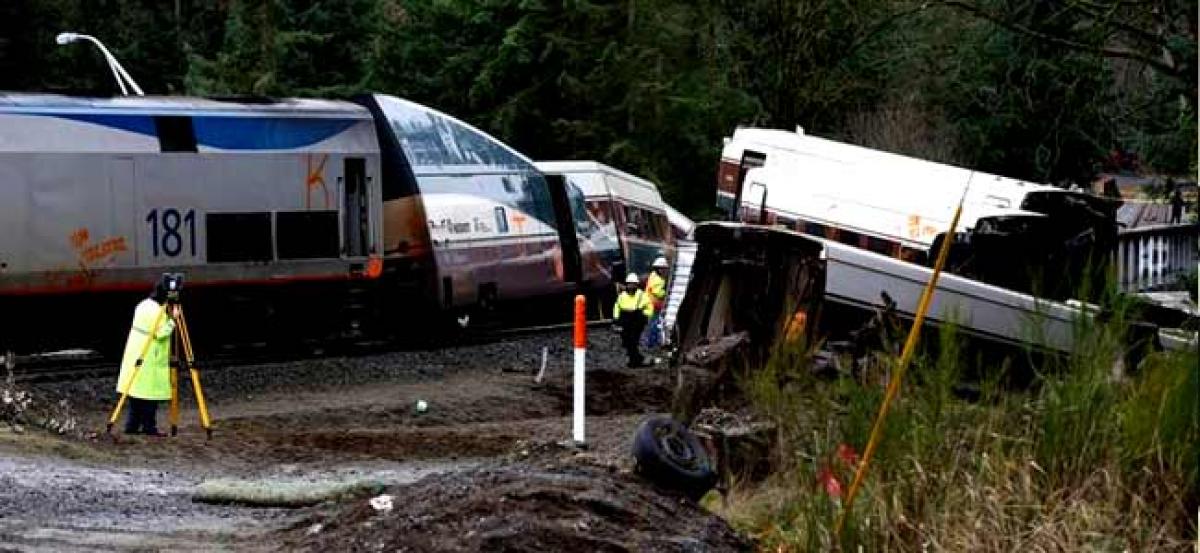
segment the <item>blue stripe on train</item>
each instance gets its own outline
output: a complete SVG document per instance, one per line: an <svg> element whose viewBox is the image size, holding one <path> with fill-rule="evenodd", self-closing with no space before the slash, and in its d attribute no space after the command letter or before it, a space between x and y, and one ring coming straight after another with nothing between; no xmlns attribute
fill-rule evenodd
<svg viewBox="0 0 1200 553"><path fill-rule="evenodd" d="M342 132L358 122L354 120L318 118L218 117L194 117L193 122L197 143L203 146L232 150L277 150L298 148L318 143Z"/></svg>
<svg viewBox="0 0 1200 553"><path fill-rule="evenodd" d="M89 123L123 130L153 137L157 136L156 127L152 116L142 115L96 114L48 114L55 117Z"/></svg>
<svg viewBox="0 0 1200 553"><path fill-rule="evenodd" d="M230 150L282 150L300 148L323 141L344 131L360 121L351 119L245 117L216 117L192 116L197 145ZM44 114L55 117L94 124L153 137L158 137L153 115L114 114Z"/></svg>

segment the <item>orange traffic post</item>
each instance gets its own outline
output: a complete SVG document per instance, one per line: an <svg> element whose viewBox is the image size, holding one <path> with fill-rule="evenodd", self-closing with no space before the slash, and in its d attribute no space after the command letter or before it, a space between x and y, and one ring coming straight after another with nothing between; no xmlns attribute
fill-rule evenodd
<svg viewBox="0 0 1200 553"><path fill-rule="evenodd" d="M573 419L572 438L576 444L581 445L585 443L584 419L585 409L585 363L587 338L586 309L586 298L582 295L576 295L574 306L574 369L573 392Z"/></svg>

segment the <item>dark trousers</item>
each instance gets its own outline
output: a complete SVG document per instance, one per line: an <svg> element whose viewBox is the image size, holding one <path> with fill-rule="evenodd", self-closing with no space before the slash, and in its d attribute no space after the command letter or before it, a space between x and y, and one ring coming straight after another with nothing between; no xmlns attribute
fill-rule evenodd
<svg viewBox="0 0 1200 553"><path fill-rule="evenodd" d="M622 312L619 321L621 328L621 340L628 357L628 367L638 367L644 365L644 359L640 352L640 338L647 321L646 317L639 310L630 312Z"/></svg>
<svg viewBox="0 0 1200 553"><path fill-rule="evenodd" d="M154 434L158 433L156 423L157 401L129 397L129 407L128 416L125 428L125 434Z"/></svg>

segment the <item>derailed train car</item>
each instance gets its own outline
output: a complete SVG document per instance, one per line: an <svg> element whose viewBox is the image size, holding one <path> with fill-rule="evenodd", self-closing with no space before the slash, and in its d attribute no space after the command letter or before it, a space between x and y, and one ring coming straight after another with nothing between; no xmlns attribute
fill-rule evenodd
<svg viewBox="0 0 1200 553"><path fill-rule="evenodd" d="M297 100L230 100L168 97L82 98L52 95L0 94L0 345L25 350L64 346L120 344L134 300L164 271L185 272L188 307L199 339L220 337L248 340L319 334L326 329L371 326L390 334L429 331L431 319L509 300L530 300L608 284L586 280L579 269L591 246L575 234L567 191L551 187L528 159L477 129L427 107L384 95L361 96L353 101Z"/></svg>
<svg viewBox="0 0 1200 553"><path fill-rule="evenodd" d="M899 259L931 265L964 190L971 184L963 205L961 229L954 237L947 267L951 272L1007 288L1063 299L1070 297L1085 280L1097 291L1106 277L1106 261L1115 251L1118 227L1115 212L1121 203L1086 194L984 173L811 136L804 132L740 127L725 142L718 174L717 204L736 220L776 224Z"/></svg>
<svg viewBox="0 0 1200 553"><path fill-rule="evenodd" d="M654 183L601 163L590 161L540 161L536 166L548 176L564 179L568 186L583 193L587 208L586 214L594 229L595 244L607 267L616 269L618 278L626 271L631 271L643 277L651 270L651 265L657 257L663 256L670 260L674 258L675 244L678 234L671 220L672 209L664 202ZM681 214L677 214L679 220L687 221Z"/></svg>

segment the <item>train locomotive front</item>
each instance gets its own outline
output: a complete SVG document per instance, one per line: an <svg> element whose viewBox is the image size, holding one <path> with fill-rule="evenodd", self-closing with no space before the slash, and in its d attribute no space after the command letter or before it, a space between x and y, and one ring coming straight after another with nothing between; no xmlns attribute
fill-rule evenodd
<svg viewBox="0 0 1200 553"><path fill-rule="evenodd" d="M169 97L83 98L52 95L0 94L0 350L43 351L66 347L114 348L122 344L132 307L163 271L187 274L186 304L199 348L230 342L285 345L293 340L374 334L393 338L434 331L429 319L471 312L479 307L556 296L605 283L587 281L578 269L590 246L576 236L565 194L553 189L526 158L482 132L440 112L393 97L372 94L347 101L288 99L259 101Z"/></svg>

